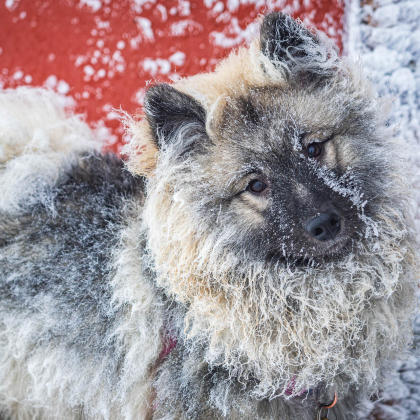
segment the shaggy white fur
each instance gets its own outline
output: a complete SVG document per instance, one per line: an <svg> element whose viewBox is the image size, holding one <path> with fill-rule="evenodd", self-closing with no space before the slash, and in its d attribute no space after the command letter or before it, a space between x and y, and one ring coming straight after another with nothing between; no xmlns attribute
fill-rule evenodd
<svg viewBox="0 0 420 420"><path fill-rule="evenodd" d="M109 308L110 313L122 311L119 321L107 333L106 342L116 341L116 347L125 352L119 383L111 383L105 379L109 361L106 357L98 363L94 354L76 354L53 342L41 349L34 347L34 339L50 329L58 330L54 313L57 303L46 296L37 298L34 303L38 310L34 315L23 308L20 314L1 307L0 316L0 402L1 410L17 419L26 420L41 418L74 419L87 414L91 419L102 418L145 418L149 409L151 382L149 370L162 350L161 329L163 317L159 308L159 300L149 281L144 280L142 264L138 257L139 245L139 230L135 224L121 233L120 246L114 249L114 261L109 261L114 267L112 304ZM62 98L54 92L33 88L0 91L0 211L13 218L37 204L45 206L54 218L55 212L54 202L56 193L53 187L67 178L70 168L78 163L79 158L76 152L94 153L101 145L95 134L82 119L66 110ZM0 260L8 257L8 253L0 251ZM133 220L141 213L138 207Z"/></svg>
<svg viewBox="0 0 420 420"><path fill-rule="evenodd" d="M39 201L52 204L49 190L67 170L71 163L67 157L71 151L92 150L98 150L101 144L87 124L79 116L73 115L65 109L65 102L61 96L50 91L43 89L21 87L14 90L4 90L0 94L0 211L10 211L19 210L23 206L30 206Z"/></svg>

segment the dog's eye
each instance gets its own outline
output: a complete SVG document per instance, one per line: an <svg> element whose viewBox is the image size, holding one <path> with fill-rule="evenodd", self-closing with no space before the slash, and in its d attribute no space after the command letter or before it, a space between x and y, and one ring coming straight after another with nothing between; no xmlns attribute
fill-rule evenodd
<svg viewBox="0 0 420 420"><path fill-rule="evenodd" d="M322 154L323 150L323 143L317 142L315 142L308 145L308 156L311 158L316 158L320 156Z"/></svg>
<svg viewBox="0 0 420 420"><path fill-rule="evenodd" d="M252 180L248 185L247 190L251 191L251 192L259 194L260 193L267 189L267 185L263 182L259 180L255 179L257 180Z"/></svg>

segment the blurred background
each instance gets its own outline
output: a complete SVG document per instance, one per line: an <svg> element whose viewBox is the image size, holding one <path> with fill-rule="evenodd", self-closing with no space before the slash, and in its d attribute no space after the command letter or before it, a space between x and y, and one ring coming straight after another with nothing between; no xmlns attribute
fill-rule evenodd
<svg viewBox="0 0 420 420"><path fill-rule="evenodd" d="M121 108L132 114L142 103L146 86L150 82L175 80L180 77L213 70L217 62L228 54L230 50L250 41L258 29L257 19L259 14L272 10L281 10L301 19L306 24L318 28L334 39L339 46L343 46L344 10L344 0L169 0L0 0L0 89L24 85L46 86L57 91L67 98L67 104L79 113L84 113L88 121L101 132L108 148L117 151L121 150L123 129L113 109Z"/></svg>

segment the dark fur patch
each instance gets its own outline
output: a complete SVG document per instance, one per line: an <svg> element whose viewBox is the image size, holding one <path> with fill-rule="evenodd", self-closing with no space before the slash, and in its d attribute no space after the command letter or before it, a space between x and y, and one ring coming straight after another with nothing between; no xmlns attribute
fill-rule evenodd
<svg viewBox="0 0 420 420"><path fill-rule="evenodd" d="M54 188L54 213L40 204L20 216L0 215L0 232L0 297L3 309L25 311L27 316L55 320L50 328L45 328L41 335L33 338L39 345L55 342L70 348L78 348L81 354L101 354L107 349L112 352L112 343L104 344L104 339L115 321L110 302L111 293L108 283L111 272L111 251L118 246L118 233L123 225L123 213L126 202L134 196L142 198L143 179L134 177L124 169L121 160L112 154L79 156L78 163L67 175L66 180ZM52 302L47 309L43 306L45 301Z"/></svg>
<svg viewBox="0 0 420 420"><path fill-rule="evenodd" d="M315 41L314 36L305 28L288 15L279 12L275 12L266 16L263 21L260 32L261 46L261 50L270 60L287 61L292 57L294 58L307 56L305 49L305 40L302 35L309 36Z"/></svg>
<svg viewBox="0 0 420 420"><path fill-rule="evenodd" d="M278 12L274 12L265 17L261 27L260 37L261 49L262 53L268 57L279 70L282 63L286 64L288 69L286 75L289 79L289 82L301 85L322 85L334 72L333 68L323 68L321 64L328 60L327 47L321 43L317 36L312 33L298 22L288 15Z"/></svg>

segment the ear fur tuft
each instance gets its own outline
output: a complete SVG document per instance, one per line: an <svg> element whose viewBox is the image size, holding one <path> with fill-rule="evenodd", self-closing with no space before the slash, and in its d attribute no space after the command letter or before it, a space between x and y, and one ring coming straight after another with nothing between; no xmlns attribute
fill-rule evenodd
<svg viewBox="0 0 420 420"><path fill-rule="evenodd" d="M275 12L266 16L263 21L260 32L261 46L261 50L266 56L272 60L279 60L286 61L290 58L295 57L303 57L308 55L305 49L305 43L310 39L315 40L313 34L288 15L279 12Z"/></svg>
<svg viewBox="0 0 420 420"><path fill-rule="evenodd" d="M159 151L147 121L136 121L132 119L125 122L127 130L126 133L129 141L122 151L123 155L127 156L126 165L129 171L136 175L140 175L148 177L152 175L155 169Z"/></svg>
<svg viewBox="0 0 420 420"><path fill-rule="evenodd" d="M196 129L205 131L206 117L206 112L202 105L194 98L176 89L168 84L163 83L152 87L147 91L145 102L145 110L148 123L155 140L159 148L173 141L175 136L181 128L187 124L194 124Z"/></svg>
<svg viewBox="0 0 420 420"><path fill-rule="evenodd" d="M332 42L318 32L314 34L297 21L288 15L279 12L275 12L265 16L261 26L260 39L261 51L277 69L284 72L286 76L293 78L298 78L299 81L319 81L319 79L332 75L338 61L338 49Z"/></svg>

